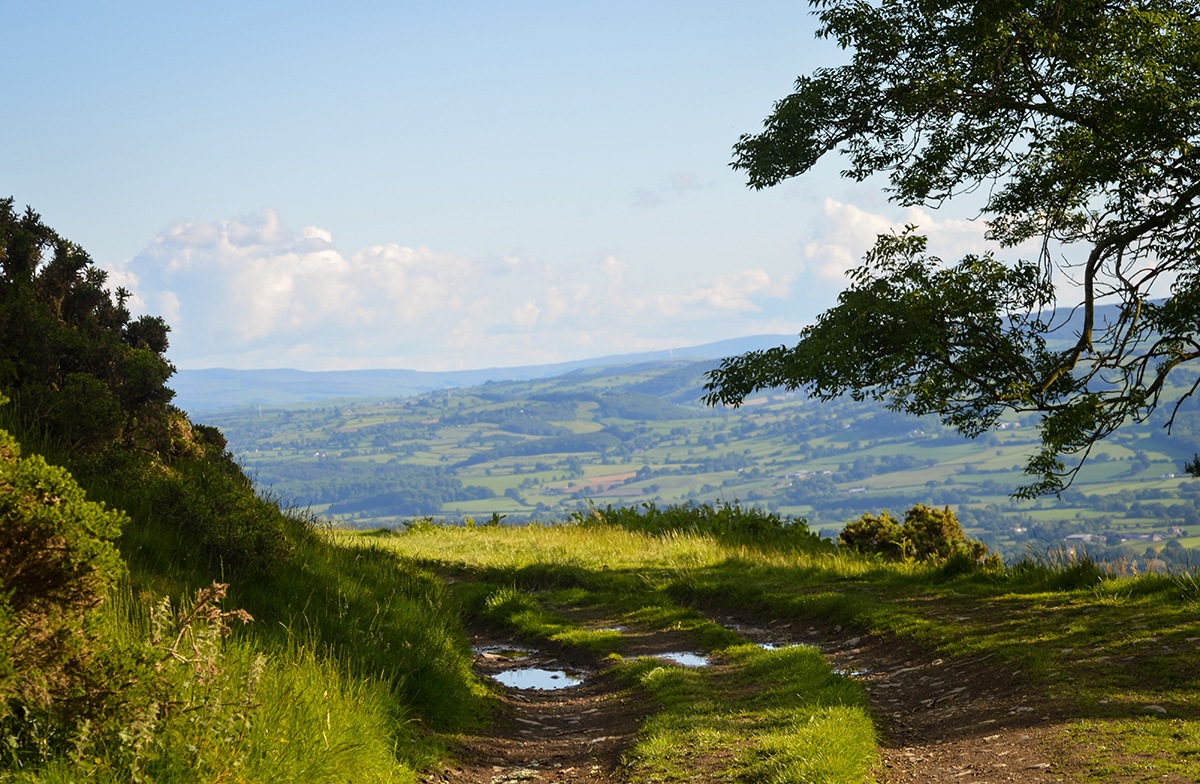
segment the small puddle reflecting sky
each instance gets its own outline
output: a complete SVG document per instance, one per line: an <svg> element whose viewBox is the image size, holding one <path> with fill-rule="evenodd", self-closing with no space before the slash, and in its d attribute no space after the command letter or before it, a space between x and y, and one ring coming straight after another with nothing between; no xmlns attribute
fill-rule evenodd
<svg viewBox="0 0 1200 784"><path fill-rule="evenodd" d="M515 668L492 675L492 677L503 685L511 688L541 690L554 690L570 688L581 684L582 680L562 670L550 670L539 668Z"/></svg>
<svg viewBox="0 0 1200 784"><path fill-rule="evenodd" d="M670 652L668 653L657 654L657 658L665 659L684 666L693 667L703 667L709 664L707 657L700 654L687 652Z"/></svg>
<svg viewBox="0 0 1200 784"><path fill-rule="evenodd" d="M789 643L764 642L757 645L764 650L777 650L795 647L797 647L797 643Z"/></svg>

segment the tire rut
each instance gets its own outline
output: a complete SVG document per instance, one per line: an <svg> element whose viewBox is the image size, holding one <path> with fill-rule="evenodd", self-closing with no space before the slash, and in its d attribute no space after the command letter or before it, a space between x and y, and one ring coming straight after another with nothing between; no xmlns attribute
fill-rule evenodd
<svg viewBox="0 0 1200 784"><path fill-rule="evenodd" d="M562 658L535 651L514 640L479 633L473 637L475 670L491 679L520 667L553 670L582 676L582 683L568 688L534 688L504 687L500 689L498 714L493 716L482 733L460 736L454 750L455 763L425 775L425 783L498 784L571 781L622 782L621 757L632 742L645 711L631 693L590 662Z"/></svg>
<svg viewBox="0 0 1200 784"><path fill-rule="evenodd" d="M935 657L917 646L892 639L859 635L845 629L714 614L711 619L740 633L747 641L770 645L805 644L818 648L837 671L854 678L867 692L872 715L881 731L880 761L874 774L880 784L1045 784L1063 781L1071 750L1062 747L1062 712L1022 681L1020 674L985 657L946 659ZM499 710L481 733L459 737L453 756L456 762L426 774L425 783L497 784L571 781L628 782L622 759L648 709L636 695L605 673L596 661L564 652L555 655L531 650L513 639L481 633L474 635L476 672L493 678L518 666L582 674L580 686L549 690L502 687ZM654 655L687 648L686 640L672 633L631 632L629 656ZM524 648L528 655L511 654Z"/></svg>
<svg viewBox="0 0 1200 784"><path fill-rule="evenodd" d="M756 641L809 644L817 648L838 672L854 677L865 689L873 718L880 729L881 758L875 774L880 784L1037 784L1065 781L1063 772L1071 752L1062 743L1063 710L1046 699L1016 671L987 656L947 659L935 656L913 644L873 635L860 635L840 627L822 627L725 616L713 619Z"/></svg>

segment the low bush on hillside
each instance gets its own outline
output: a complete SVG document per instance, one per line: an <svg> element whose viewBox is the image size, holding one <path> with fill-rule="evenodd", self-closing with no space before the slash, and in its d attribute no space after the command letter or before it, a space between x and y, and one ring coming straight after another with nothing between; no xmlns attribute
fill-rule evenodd
<svg viewBox="0 0 1200 784"><path fill-rule="evenodd" d="M758 541L781 540L817 547L822 544L819 536L810 531L804 518L794 519L753 507L743 507L735 503L709 504L689 503L660 508L653 503L644 503L638 506L620 507L609 505L602 507L590 507L587 513L575 513L574 520L582 524L601 524L618 526L628 530L657 535L676 533L703 534L721 538L741 538Z"/></svg>
<svg viewBox="0 0 1200 784"><path fill-rule="evenodd" d="M892 561L931 561L944 563L959 562L966 564L982 563L989 558L988 548L980 542L968 539L955 514L948 506L940 510L918 503L907 511L902 524L886 510L877 515L866 514L847 523L838 538L838 545L846 549Z"/></svg>
<svg viewBox="0 0 1200 784"><path fill-rule="evenodd" d="M94 629L94 612L117 579L125 572L114 543L125 516L86 500L83 492L65 470L49 465L38 456L21 457L19 444L6 432L0 429L0 663L0 721L14 729L27 724L34 715L53 721L87 714L95 703L111 695L111 687L97 670L99 647Z"/></svg>

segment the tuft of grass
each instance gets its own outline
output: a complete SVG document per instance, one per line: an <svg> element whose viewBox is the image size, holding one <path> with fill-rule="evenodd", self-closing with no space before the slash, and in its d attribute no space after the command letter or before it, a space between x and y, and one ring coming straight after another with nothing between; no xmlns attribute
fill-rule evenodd
<svg viewBox="0 0 1200 784"><path fill-rule="evenodd" d="M578 648L602 655L623 650L624 642L620 633L610 629L585 629L573 623L563 616L546 609L530 595L514 587L496 589L485 601L481 617L498 626L510 629L527 639L548 641L557 645Z"/></svg>

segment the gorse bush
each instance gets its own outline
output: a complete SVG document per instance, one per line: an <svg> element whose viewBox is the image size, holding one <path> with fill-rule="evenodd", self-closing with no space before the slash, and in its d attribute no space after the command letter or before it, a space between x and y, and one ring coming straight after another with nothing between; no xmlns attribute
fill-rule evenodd
<svg viewBox="0 0 1200 784"><path fill-rule="evenodd" d="M877 555L889 560L903 558L904 548L900 523L886 510L877 515L866 513L859 518L848 522L839 535L838 540L839 545L847 549L870 555Z"/></svg>
<svg viewBox="0 0 1200 784"><path fill-rule="evenodd" d="M22 457L16 440L0 429L0 722L35 712L70 719L73 715L87 713L93 703L106 697L109 687L95 669L98 646L90 624L95 610L126 569L113 542L127 518L120 513L86 500L83 491L65 470L49 465L39 456Z"/></svg>
<svg viewBox="0 0 1200 784"><path fill-rule="evenodd" d="M980 542L968 539L953 511L948 506L940 510L918 503L907 511L902 524L886 510L878 515L865 514L847 523L838 538L838 544L843 548L893 561L908 560L921 561L978 563L988 557L988 548Z"/></svg>
<svg viewBox="0 0 1200 784"><path fill-rule="evenodd" d="M104 452L116 444L144 448L156 446L145 442L164 432L173 392L164 384L175 370L166 359L168 326L161 318L146 315L134 320L126 304L131 294L120 287L113 295L105 287L108 274L94 265L86 252L45 225L32 209L19 214L11 198L0 200L0 336L0 385L28 415L77 452Z"/></svg>

